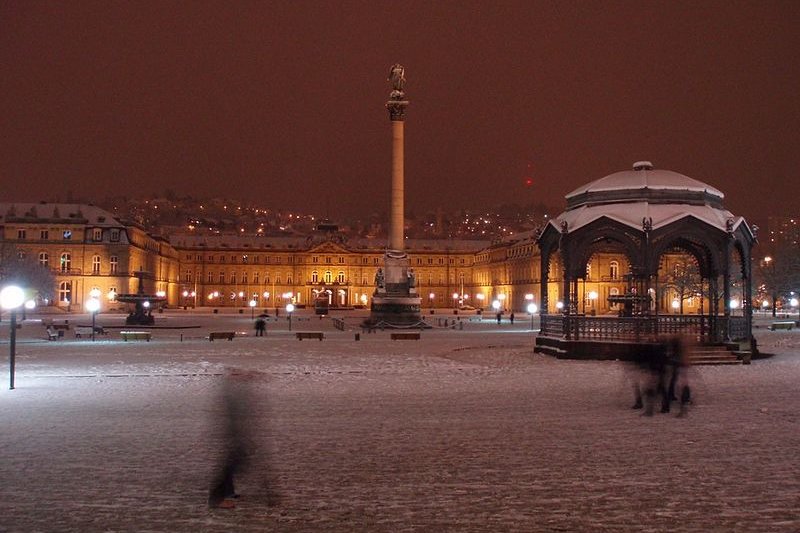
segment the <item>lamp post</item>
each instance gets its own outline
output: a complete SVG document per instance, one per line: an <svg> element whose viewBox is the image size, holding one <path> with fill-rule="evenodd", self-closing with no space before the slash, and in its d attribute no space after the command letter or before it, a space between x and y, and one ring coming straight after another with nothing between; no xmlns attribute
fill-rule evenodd
<svg viewBox="0 0 800 533"><path fill-rule="evenodd" d="M531 317L531 329L533 332L534 328L534 317L538 309L536 304L531 302L527 306L527 310Z"/></svg>
<svg viewBox="0 0 800 533"><path fill-rule="evenodd" d="M87 310L91 313L92 319L92 333L91 338L93 343L95 340L95 333L96 319L96 315L100 307L99 299L92 297L86 302L85 306Z"/></svg>
<svg viewBox="0 0 800 533"><path fill-rule="evenodd" d="M598 297L598 293L593 290L588 293L588 297L591 303L591 314L594 315L596 310L595 309L595 301L596 301Z"/></svg>
<svg viewBox="0 0 800 533"><path fill-rule="evenodd" d="M14 389L15 365L16 329L16 311L24 302L25 298L23 290L19 287L11 285L0 290L0 307L10 311L10 343L9 366L10 373L9 387L10 391Z"/></svg>
<svg viewBox="0 0 800 533"><path fill-rule="evenodd" d="M792 297L790 300L790 306L798 311L798 321L800 321L800 299L799 301L797 297Z"/></svg>
<svg viewBox="0 0 800 533"><path fill-rule="evenodd" d="M295 308L295 306L291 303L290 303L286 305L286 311L288 315L289 329L289 331L292 331L292 314Z"/></svg>
<svg viewBox="0 0 800 533"><path fill-rule="evenodd" d="M249 303L249 305L251 309L251 321L254 317L254 310L256 306L257 302L256 303L255 299L251 299Z"/></svg>

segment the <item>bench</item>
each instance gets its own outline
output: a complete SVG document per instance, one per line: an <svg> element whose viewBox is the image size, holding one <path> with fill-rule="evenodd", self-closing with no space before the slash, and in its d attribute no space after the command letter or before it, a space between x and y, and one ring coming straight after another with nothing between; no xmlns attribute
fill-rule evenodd
<svg viewBox="0 0 800 533"><path fill-rule="evenodd" d="M420 340L420 333L416 332L396 332L390 334L391 340Z"/></svg>
<svg viewBox="0 0 800 533"><path fill-rule="evenodd" d="M209 332L209 341L213 341L216 339L226 339L230 341L234 338L236 332L230 331L219 331L215 332Z"/></svg>
<svg viewBox="0 0 800 533"><path fill-rule="evenodd" d="M311 339L315 338L322 342L324 336L323 332L296 332L296 338L300 341L304 339Z"/></svg>
<svg viewBox="0 0 800 533"><path fill-rule="evenodd" d="M792 321L777 321L772 323L769 327L770 330L774 331L778 329L782 329L791 330L796 324Z"/></svg>
<svg viewBox="0 0 800 533"><path fill-rule="evenodd" d="M53 327L49 327L46 329L46 333L49 341L56 341L59 337L59 332L53 329L51 328Z"/></svg>
<svg viewBox="0 0 800 533"><path fill-rule="evenodd" d="M78 326L76 326L74 330L75 337L77 338L81 338L85 336L91 336L92 334L92 327Z"/></svg>
<svg viewBox="0 0 800 533"><path fill-rule="evenodd" d="M149 342L151 338L151 332L141 331L120 331L120 335L121 335L124 341L133 340L145 340Z"/></svg>

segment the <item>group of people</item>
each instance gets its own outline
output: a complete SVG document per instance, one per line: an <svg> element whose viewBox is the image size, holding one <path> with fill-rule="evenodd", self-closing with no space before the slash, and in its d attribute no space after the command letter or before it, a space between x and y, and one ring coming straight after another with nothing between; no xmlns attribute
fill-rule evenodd
<svg viewBox="0 0 800 533"><path fill-rule="evenodd" d="M679 402L680 410L678 416L684 416L692 400L692 394L687 375L689 350L686 340L678 335L660 341L640 350L636 355L633 361L635 373L633 377L635 401L633 409L644 409L644 416L652 416L656 408L656 404L660 399L660 413L670 413L672 402Z"/></svg>

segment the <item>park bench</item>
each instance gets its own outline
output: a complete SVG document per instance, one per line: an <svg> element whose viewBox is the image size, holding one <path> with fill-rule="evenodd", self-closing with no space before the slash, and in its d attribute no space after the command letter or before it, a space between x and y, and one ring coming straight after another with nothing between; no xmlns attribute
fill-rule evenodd
<svg viewBox="0 0 800 533"><path fill-rule="evenodd" d="M92 326L76 326L74 331L75 331L75 338L81 338L85 336L92 336ZM103 326L95 326L94 331L95 335L107 335L108 333Z"/></svg>
<svg viewBox="0 0 800 533"><path fill-rule="evenodd" d="M777 321L772 323L769 329L773 331L778 329L782 329L791 330L795 325L794 321Z"/></svg>
<svg viewBox="0 0 800 533"><path fill-rule="evenodd" d="M77 338L81 338L85 336L89 336L89 338L92 334L92 328L90 325L89 327L83 326L76 326L74 330L75 337Z"/></svg>
<svg viewBox="0 0 800 533"><path fill-rule="evenodd" d="M230 331L218 331L214 332L209 332L209 341L213 341L216 339L226 339L230 341L234 338L236 332Z"/></svg>
<svg viewBox="0 0 800 533"><path fill-rule="evenodd" d="M49 341L56 341L59 337L59 332L54 329L50 326L48 326L46 330L46 332Z"/></svg>
<svg viewBox="0 0 800 533"><path fill-rule="evenodd" d="M391 340L420 340L420 333L416 332L395 332L390 334Z"/></svg>
<svg viewBox="0 0 800 533"><path fill-rule="evenodd" d="M315 338L321 341L323 340L324 336L323 332L296 332L296 338L300 341L304 339L313 339Z"/></svg>
<svg viewBox="0 0 800 533"><path fill-rule="evenodd" d="M148 343L151 339L151 332L141 331L119 331L124 341L133 340L146 340Z"/></svg>

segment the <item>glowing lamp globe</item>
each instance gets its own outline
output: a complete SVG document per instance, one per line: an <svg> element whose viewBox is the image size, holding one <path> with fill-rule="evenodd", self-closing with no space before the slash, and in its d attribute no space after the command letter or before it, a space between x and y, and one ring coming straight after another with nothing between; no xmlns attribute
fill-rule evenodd
<svg viewBox="0 0 800 533"><path fill-rule="evenodd" d="M20 287L14 286L7 286L0 291L0 305L4 309L15 309L19 307L23 304L25 299L24 292Z"/></svg>

